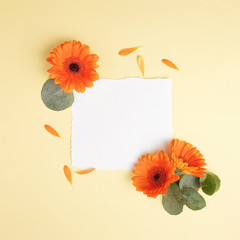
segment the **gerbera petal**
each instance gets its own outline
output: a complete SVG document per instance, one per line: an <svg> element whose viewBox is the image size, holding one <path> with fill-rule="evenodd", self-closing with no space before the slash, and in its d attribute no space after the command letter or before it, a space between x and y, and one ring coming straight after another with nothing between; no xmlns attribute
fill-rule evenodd
<svg viewBox="0 0 240 240"><path fill-rule="evenodd" d="M86 91L86 89L85 85L81 82L80 82L75 86L75 89L77 92L81 92L82 93Z"/></svg>
<svg viewBox="0 0 240 240"><path fill-rule="evenodd" d="M86 56L85 56L83 60L85 62L86 66L93 66L97 65L96 62L97 62L99 58L98 55L94 54L90 54Z"/></svg>
<svg viewBox="0 0 240 240"><path fill-rule="evenodd" d="M93 86L93 82L88 80L84 78L82 79L84 80L82 80L85 86L88 87L92 87Z"/></svg>
<svg viewBox="0 0 240 240"><path fill-rule="evenodd" d="M48 57L50 58L47 58L47 61L51 64L53 65L54 64L52 60L52 57Z"/></svg>
<svg viewBox="0 0 240 240"><path fill-rule="evenodd" d="M73 56L72 55L72 42L66 42L63 46L63 51L66 58Z"/></svg>
<svg viewBox="0 0 240 240"><path fill-rule="evenodd" d="M54 79L59 76L57 75L59 74L54 73L50 73L49 76L50 79Z"/></svg>
<svg viewBox="0 0 240 240"><path fill-rule="evenodd" d="M166 187L162 189L162 194L166 194L168 189L166 188L168 187Z"/></svg>
<svg viewBox="0 0 240 240"><path fill-rule="evenodd" d="M79 53L80 47L82 46L81 42L77 42L73 45L72 49L73 53L73 56L77 57Z"/></svg>
<svg viewBox="0 0 240 240"><path fill-rule="evenodd" d="M175 182L179 180L181 178L177 175L172 175L170 179L171 182Z"/></svg>
<svg viewBox="0 0 240 240"><path fill-rule="evenodd" d="M60 84L61 82L59 77L56 77L54 81L54 84Z"/></svg>
<svg viewBox="0 0 240 240"><path fill-rule="evenodd" d="M82 72L83 77L89 81L95 81L99 79L99 75L95 70L85 69L83 73Z"/></svg>
<svg viewBox="0 0 240 240"><path fill-rule="evenodd" d="M62 46L59 46L56 48L59 55L59 56L63 56L64 55Z"/></svg>
<svg viewBox="0 0 240 240"><path fill-rule="evenodd" d="M81 59L79 60L82 60L88 55L90 50L89 46L88 46L84 44L84 45L81 46L79 50L79 55L77 56Z"/></svg>

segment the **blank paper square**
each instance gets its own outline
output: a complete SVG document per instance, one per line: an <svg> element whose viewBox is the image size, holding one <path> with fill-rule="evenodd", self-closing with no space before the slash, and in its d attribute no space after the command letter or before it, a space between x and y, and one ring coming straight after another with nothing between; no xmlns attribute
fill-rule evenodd
<svg viewBox="0 0 240 240"><path fill-rule="evenodd" d="M81 169L86 169L94 167L98 170L132 170L139 157L147 153L153 153L160 150L167 150L168 143L172 138L173 133L171 117L171 79L152 79L130 78L116 80L110 79L101 79L96 82L92 88L88 88L85 93L74 93L75 100L72 109L72 164Z"/></svg>

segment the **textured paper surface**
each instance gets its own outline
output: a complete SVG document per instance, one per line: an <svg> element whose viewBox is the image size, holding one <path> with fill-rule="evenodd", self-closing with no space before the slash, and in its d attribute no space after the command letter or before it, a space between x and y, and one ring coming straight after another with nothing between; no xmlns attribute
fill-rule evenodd
<svg viewBox="0 0 240 240"><path fill-rule="evenodd" d="M94 167L98 170L132 170L139 157L147 153L162 150L167 150L168 143L171 139L173 133L171 121L171 79L153 79L128 78L119 80L107 79L101 79L96 82L94 87L87 89L85 93L74 93L75 100L72 109L72 164L77 167L83 169Z"/></svg>

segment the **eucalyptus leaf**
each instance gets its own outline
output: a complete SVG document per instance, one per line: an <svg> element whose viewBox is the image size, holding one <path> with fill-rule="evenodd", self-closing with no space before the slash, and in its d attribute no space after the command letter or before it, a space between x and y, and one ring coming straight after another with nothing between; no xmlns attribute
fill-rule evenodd
<svg viewBox="0 0 240 240"><path fill-rule="evenodd" d="M207 176L207 174L206 173L202 174L204 175L204 178L200 178L200 186L202 182L203 183L205 180Z"/></svg>
<svg viewBox="0 0 240 240"><path fill-rule="evenodd" d="M181 177L183 175L184 175L180 170L176 169L174 173L175 174Z"/></svg>
<svg viewBox="0 0 240 240"><path fill-rule="evenodd" d="M73 93L65 93L62 89L58 83L58 85L54 84L54 79L48 79L44 84L42 88L41 95L42 100L47 107L52 110L59 111L63 110L69 107L73 104L74 98L74 97Z"/></svg>
<svg viewBox="0 0 240 240"><path fill-rule="evenodd" d="M183 190L183 194L186 206L193 210L199 210L205 207L206 205L206 203L203 197L194 189L189 187L185 187Z"/></svg>
<svg viewBox="0 0 240 240"><path fill-rule="evenodd" d="M219 190L221 182L221 181L218 176L212 173L207 173L207 177L205 179L201 184L202 190L205 194L210 195L212 195Z"/></svg>
<svg viewBox="0 0 240 240"><path fill-rule="evenodd" d="M168 213L172 215L176 215L180 214L183 210L184 201L182 192L178 185L179 184L173 183L168 187L168 192L164 195L162 197L162 203L164 208Z"/></svg>
<svg viewBox="0 0 240 240"><path fill-rule="evenodd" d="M186 174L182 176L179 182L179 186L181 190L182 189L185 187L190 187L196 189L196 190L199 189L200 185L199 178L189 174Z"/></svg>

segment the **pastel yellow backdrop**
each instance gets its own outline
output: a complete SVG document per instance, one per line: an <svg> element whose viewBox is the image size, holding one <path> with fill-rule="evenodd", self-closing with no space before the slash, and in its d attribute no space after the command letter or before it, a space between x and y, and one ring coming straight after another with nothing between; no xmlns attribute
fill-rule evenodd
<svg viewBox="0 0 240 240"><path fill-rule="evenodd" d="M240 29L239 0L204 0L200 1L184 0L143 0L135 1L87 0L43 0L39 1L23 0L0 0L1 55L0 59L1 103L1 167L0 182L1 186L0 209L0 238L5 240L76 239L87 240L98 239L109 240L136 239L140 240L157 239L239 239L239 204L240 200L239 185L239 130L240 116L239 107L240 99L239 95ZM70 149L71 109L57 113L48 109L43 105L40 96L41 87L48 77L47 71L49 64L45 61L50 50L64 41L74 39L90 44L92 52L99 54L99 73L102 78L116 78L141 75L136 63L136 54L141 54L145 59L146 77L173 77L172 100L174 136L189 141L198 147L204 155L208 163L207 167L222 178L222 188L212 197L206 197L207 207L197 213L184 208L184 213L176 217L168 215L162 208L160 199L150 199L134 189L130 179L131 173L127 171L97 171L86 176L73 175L73 188L65 179L62 169L64 164L71 164ZM122 47L143 46L137 52L122 58L117 53ZM48 134L42 126L47 123L55 127L64 138L60 140ZM180 73L161 64L161 58L168 58L178 65Z"/></svg>

